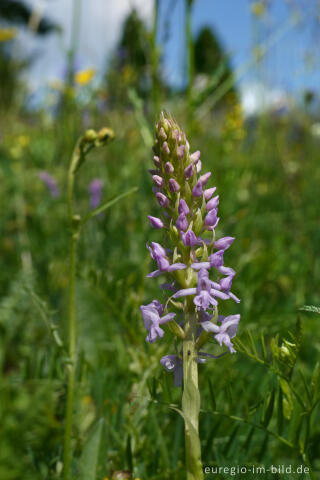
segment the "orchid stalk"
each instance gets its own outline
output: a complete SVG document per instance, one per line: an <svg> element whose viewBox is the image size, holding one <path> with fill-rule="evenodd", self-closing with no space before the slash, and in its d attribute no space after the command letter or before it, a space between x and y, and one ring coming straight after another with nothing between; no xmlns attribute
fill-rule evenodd
<svg viewBox="0 0 320 480"><path fill-rule="evenodd" d="M183 385L182 404L181 414L185 424L185 447L187 480L202 480L203 476L199 430L200 396L198 384L198 364L212 358L217 358L228 352L236 352L231 340L236 334L241 315L220 316L218 312L218 301L231 299L236 302L241 301L230 290L235 273L233 269L224 265L224 254L234 240L233 236L216 239L216 228L219 222L218 212L219 196L215 195L216 187L208 187L211 172L203 173L199 150L192 153L185 134L171 116L162 112L155 131L154 158L155 169L150 170L154 185L153 190L161 211L160 217L148 216L151 226L163 233L163 245L155 242L146 245L152 258L157 264L157 269L149 274L148 277L165 276L165 281L161 286L162 291L169 293L164 304L157 299L146 305L140 306L144 323L148 333L146 340L151 343L164 336L164 328L168 328L176 338L176 352L162 357L160 362L167 371L174 373L174 382L176 386ZM217 356L205 352L201 349L212 339L229 350Z"/></svg>

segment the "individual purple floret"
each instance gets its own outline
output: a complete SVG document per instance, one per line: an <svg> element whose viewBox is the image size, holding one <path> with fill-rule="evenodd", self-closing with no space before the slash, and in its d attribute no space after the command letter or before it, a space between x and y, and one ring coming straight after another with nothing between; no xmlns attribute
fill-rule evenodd
<svg viewBox="0 0 320 480"><path fill-rule="evenodd" d="M50 193L53 198L56 198L60 196L60 190L55 179L47 172L45 171L41 171L38 175L40 179L41 179L48 189Z"/></svg>
<svg viewBox="0 0 320 480"><path fill-rule="evenodd" d="M218 210L220 197L215 195L216 187L208 184L212 178L211 171L200 175L201 168L200 151L191 152L185 134L171 117L162 113L155 132L156 138L153 148L156 170L150 170L153 182L153 189L159 209L158 217L148 216L150 222L153 227L161 230L163 237L163 246L156 242L147 245L153 262L157 263L157 268L146 276L150 278L162 275L166 278L160 286L161 292L165 297L163 304L155 300L148 305L141 307L144 324L148 332L147 341L152 342L163 336L165 329L170 330L182 343L190 328L194 328L194 357L199 364L207 358L216 358L220 357L198 350L206 344L210 332L217 345L225 346L233 354L235 350L231 341L237 331L240 315L219 316L220 302L231 299L238 303L239 298L230 291L236 271L224 265L224 254L234 241L234 237L228 236L219 237L216 230L219 222ZM166 355L161 359L161 363L167 371L174 372L176 385L182 383L182 363L188 361L177 344L177 355ZM164 329L161 326L168 323Z"/></svg>
<svg viewBox="0 0 320 480"><path fill-rule="evenodd" d="M164 315L163 314L164 309L163 308L159 301L155 300L149 304L145 306L143 305L140 307L142 314L145 326L148 331L148 334L146 338L147 342L153 343L158 337L161 338L164 334L164 330L159 326L169 321L173 320L176 314L175 313L171 313Z"/></svg>
<svg viewBox="0 0 320 480"><path fill-rule="evenodd" d="M102 193L103 183L100 179L96 178L91 181L88 188L89 193L90 197L90 207L91 209L95 209L100 205L101 201Z"/></svg>
<svg viewBox="0 0 320 480"><path fill-rule="evenodd" d="M186 265L180 262L171 264L170 263L165 251L161 245L155 242L151 242L151 248L148 244L147 247L149 250L152 258L157 262L158 266L158 270L154 271L147 275L147 277L156 277L165 272L172 272L178 270L186 269Z"/></svg>
<svg viewBox="0 0 320 480"><path fill-rule="evenodd" d="M235 337L237 332L238 326L240 320L240 316L238 313L237 315L233 315L225 317L218 317L218 321L220 321L221 325L219 331L215 336L215 338L222 347L222 343L227 346L231 353L235 353L236 351L233 346L231 339Z"/></svg>

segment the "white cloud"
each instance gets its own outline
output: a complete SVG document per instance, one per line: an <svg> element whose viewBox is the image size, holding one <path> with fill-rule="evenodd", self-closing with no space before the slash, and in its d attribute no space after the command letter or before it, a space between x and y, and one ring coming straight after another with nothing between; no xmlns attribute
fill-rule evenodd
<svg viewBox="0 0 320 480"><path fill-rule="evenodd" d="M255 82L251 82L249 83L245 83L240 86L241 101L245 115L253 115L264 111L283 108L284 107L288 107L289 103L288 96L284 90L280 88L270 88L263 83Z"/></svg>
<svg viewBox="0 0 320 480"><path fill-rule="evenodd" d="M94 67L103 72L106 66L107 60L119 37L123 20L132 7L137 8L140 16L149 23L151 23L154 0L81 0L81 15L79 41L77 52L77 57L79 64L79 68ZM29 77L31 85L36 89L46 85L48 80L60 77L66 62L66 54L70 46L73 0L29 0L28 3L35 8L40 8L43 13L62 27L63 31L62 35L51 34L46 37L36 37L27 32L22 32L20 36L21 42L21 48L25 55L30 55L36 57L30 70Z"/></svg>

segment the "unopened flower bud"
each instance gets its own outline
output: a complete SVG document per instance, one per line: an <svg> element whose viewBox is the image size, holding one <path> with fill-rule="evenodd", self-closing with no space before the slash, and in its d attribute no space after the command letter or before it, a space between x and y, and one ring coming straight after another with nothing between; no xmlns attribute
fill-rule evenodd
<svg viewBox="0 0 320 480"><path fill-rule="evenodd" d="M166 140L167 138L167 136L165 130L161 127L159 132L159 136L162 140Z"/></svg>
<svg viewBox="0 0 320 480"><path fill-rule="evenodd" d="M156 195L156 197L161 207L168 207L169 205L169 200L165 195L160 192L157 192Z"/></svg>
<svg viewBox="0 0 320 480"><path fill-rule="evenodd" d="M184 155L185 147L184 145L181 145L177 147L177 154L178 158L183 159Z"/></svg>
<svg viewBox="0 0 320 480"><path fill-rule="evenodd" d="M217 220L217 209L215 208L211 210L210 210L208 214L206 215L204 223L208 226L214 226Z"/></svg>
<svg viewBox="0 0 320 480"><path fill-rule="evenodd" d="M212 196L216 190L216 187L211 187L213 188L206 189L204 192L204 197L207 202Z"/></svg>
<svg viewBox="0 0 320 480"><path fill-rule="evenodd" d="M161 187L164 185L164 179L161 177L157 175L153 175L152 178L156 186Z"/></svg>
<svg viewBox="0 0 320 480"><path fill-rule="evenodd" d="M160 168L161 164L160 160L158 156L154 156L153 158L155 166L159 168Z"/></svg>
<svg viewBox="0 0 320 480"><path fill-rule="evenodd" d="M165 168L164 166L166 173L171 174L174 172L174 168L172 164L170 163L172 162L166 162L165 164Z"/></svg>
<svg viewBox="0 0 320 480"><path fill-rule="evenodd" d="M170 179L169 182L169 187L170 191L174 193L179 191L180 190L180 186L179 185L175 179Z"/></svg>
<svg viewBox="0 0 320 480"><path fill-rule="evenodd" d="M115 138L115 136L114 132L111 128L105 127L101 129L100 129L98 133L98 138L99 142L104 143L111 141Z"/></svg>
<svg viewBox="0 0 320 480"><path fill-rule="evenodd" d="M187 204L184 199L180 199L178 209L179 214L181 214L188 215L190 210Z"/></svg>
<svg viewBox="0 0 320 480"><path fill-rule="evenodd" d="M192 193L193 196L196 197L201 197L203 192L202 187L202 183L200 179L193 188Z"/></svg>
<svg viewBox="0 0 320 480"><path fill-rule="evenodd" d="M193 164L192 163L190 164L185 168L184 172L184 176L186 180L190 179L191 178L193 174L194 168Z"/></svg>
<svg viewBox="0 0 320 480"><path fill-rule="evenodd" d="M162 146L162 149L165 154L168 155L170 154L170 150L167 142L165 141Z"/></svg>
<svg viewBox="0 0 320 480"><path fill-rule="evenodd" d="M214 243L214 247L220 250L224 250L228 249L235 239L234 237L224 237L222 238L221 238Z"/></svg>
<svg viewBox="0 0 320 480"><path fill-rule="evenodd" d="M204 186L205 186L207 182L211 175L211 172L207 172L207 173L201 176L200 179L199 179L203 187Z"/></svg>
<svg viewBox="0 0 320 480"><path fill-rule="evenodd" d="M291 354L290 355L290 350L286 347L288 346L282 345L279 350L280 351L280 355L283 360L287 360L286 359L290 358Z"/></svg>
<svg viewBox="0 0 320 480"><path fill-rule="evenodd" d="M219 196L217 195L208 202L206 206L206 210L209 211L213 209L217 208L217 207L219 203Z"/></svg>
<svg viewBox="0 0 320 480"><path fill-rule="evenodd" d="M187 230L188 226L188 222L186 217L183 213L179 215L176 222L176 225L179 230L183 230L183 231Z"/></svg>
<svg viewBox="0 0 320 480"><path fill-rule="evenodd" d="M190 155L190 158L192 162L196 162L200 160L200 151L198 150L196 151Z"/></svg>
<svg viewBox="0 0 320 480"><path fill-rule="evenodd" d="M150 222L151 226L157 229L159 229L164 227L162 220L156 217L150 216L148 216L148 218Z"/></svg>
<svg viewBox="0 0 320 480"><path fill-rule="evenodd" d="M97 138L98 135L96 131L92 129L90 129L86 131L83 137L83 141L90 143L90 142L94 142Z"/></svg>
<svg viewBox="0 0 320 480"><path fill-rule="evenodd" d="M182 233L181 235L183 243L187 246L195 246L199 244L200 242L192 230L188 230L186 233Z"/></svg>

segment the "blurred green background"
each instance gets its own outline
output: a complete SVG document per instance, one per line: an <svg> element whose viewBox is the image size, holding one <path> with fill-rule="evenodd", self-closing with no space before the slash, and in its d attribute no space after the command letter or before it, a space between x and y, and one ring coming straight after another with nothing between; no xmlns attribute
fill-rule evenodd
<svg viewBox="0 0 320 480"><path fill-rule="evenodd" d="M178 87L166 80L159 29L164 28L170 38L170 13L164 22L159 18L160 0L152 5L153 21L145 23L138 8L129 12L119 29L117 45L104 72L97 67L77 68L77 33L81 15L80 2L74 0L71 46L65 54L65 71L61 78L49 82L34 103L29 94L31 58L22 54L20 32L29 32L35 42L63 34L59 25L31 3L2 0L0 7L0 253L0 480L56 479L61 478L66 387L67 341L68 245L69 231L66 206L67 169L76 140L88 128L112 127L117 139L104 149L92 154L80 172L76 186L76 210L83 215L90 209L90 184L95 178L102 181L102 202L136 185L139 190L87 224L78 247L77 291L78 353L73 470L75 479L111 479L115 471L127 470L133 479L150 480L183 479L183 421L169 406L180 402L181 391L173 387L173 380L158 363L162 355L170 353L173 340L169 333L154 345L147 344L139 306L159 297L157 281L145 279L152 265L145 247L147 241L160 241L158 232L151 231L146 215L158 213L148 170L153 167L151 149L154 123L162 107L171 112L186 131L193 150L200 149L204 169L213 171L213 181L220 196L220 222L217 234L237 237L227 256L227 263L237 271L233 289L241 299L238 353L200 366L202 409L200 424L204 465L309 465L315 476L275 474L265 479L320 478L320 438L319 311L298 311L305 305L320 306L320 219L319 215L320 145L319 91L306 85L290 93L289 99L247 112L232 59L213 29L205 25L195 36L192 32L192 14L197 1L185 0L180 30L183 46L183 82ZM277 32L270 31L271 40L257 38L243 68L266 76L265 54L271 54ZM289 2L288 19L291 28L314 28L317 39L319 9L316 1L311 19L303 17L304 2ZM256 32L262 31L271 13L272 2L246 2L250 18ZM46 171L56 183L50 190L43 179ZM319 55L316 44L310 46L310 55ZM227 479L231 476L223 474L205 477ZM212 353L221 351L212 343ZM285 350L284 338L292 345ZM280 35L276 42L287 42Z"/></svg>

